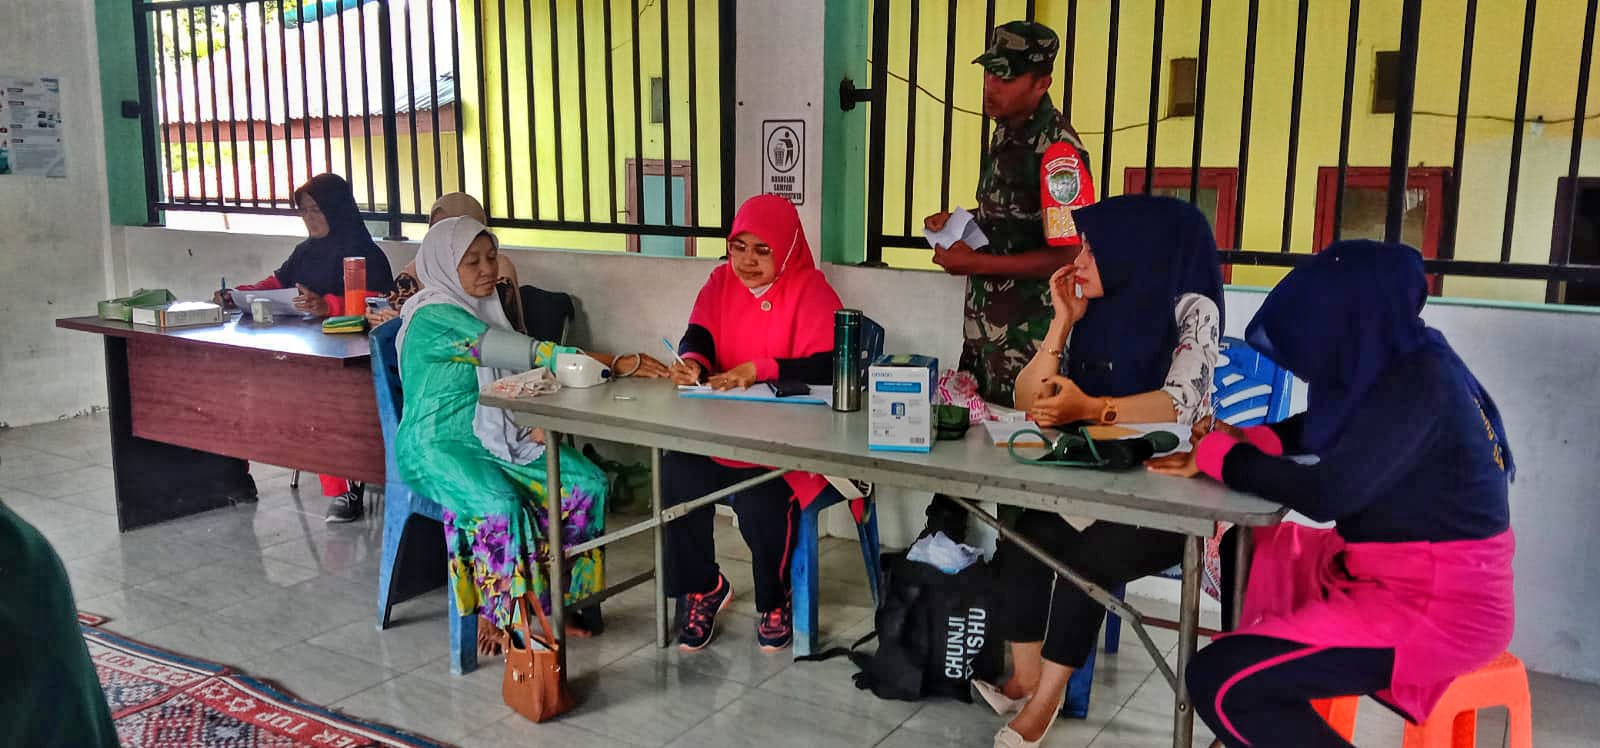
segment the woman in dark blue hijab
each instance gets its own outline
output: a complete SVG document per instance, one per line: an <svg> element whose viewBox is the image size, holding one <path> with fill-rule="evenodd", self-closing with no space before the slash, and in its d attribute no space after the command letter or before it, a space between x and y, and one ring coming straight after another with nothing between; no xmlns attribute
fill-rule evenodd
<svg viewBox="0 0 1600 748"><path fill-rule="evenodd" d="M1085 245L1074 261L1050 279L1055 316L1037 354L1015 382L1016 404L1044 428L1079 423L1179 423L1186 427L1208 413L1222 321L1222 281L1212 229L1202 214L1189 203L1165 197L1125 194L1075 211L1074 218ZM1105 616L1102 608L1073 584L1055 584L1052 571L1010 543L1001 543L994 563L1006 607L996 626L1012 647L1013 675L1001 688L978 682L979 691L1001 714L1020 708L1022 712L996 736L996 745L1031 745L1040 739L1058 710L1068 679L1088 658ZM1182 560L1183 538L1178 534L1106 522L1068 521L1054 512L1027 511L1016 525L1027 537L1095 583L1107 588L1161 571Z"/></svg>
<svg viewBox="0 0 1600 748"><path fill-rule="evenodd" d="M1501 654L1513 635L1514 609L1512 561L1516 544L1509 524L1508 483L1515 467L1500 413L1493 399L1439 332L1420 319L1428 288L1422 257L1409 246L1365 241L1335 243L1294 270L1269 294L1247 329L1247 341L1309 385L1308 410L1277 424L1240 429L1223 425L1199 439L1195 454L1154 461L1151 469L1183 475L1201 471L1237 490L1255 493L1333 527L1325 529L1287 523L1258 530L1241 627L1196 654L1186 680L1197 711L1226 745L1349 746L1310 706L1316 698L1370 693L1414 723L1428 715L1451 681ZM1316 455L1310 465L1284 455Z"/></svg>

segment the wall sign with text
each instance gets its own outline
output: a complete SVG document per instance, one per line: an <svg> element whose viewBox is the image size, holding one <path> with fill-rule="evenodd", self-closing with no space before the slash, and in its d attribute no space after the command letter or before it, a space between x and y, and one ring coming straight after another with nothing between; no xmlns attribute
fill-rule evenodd
<svg viewBox="0 0 1600 748"><path fill-rule="evenodd" d="M805 122L801 120L764 120L762 124L762 191L782 196L798 206L804 204L805 182Z"/></svg>
<svg viewBox="0 0 1600 748"><path fill-rule="evenodd" d="M66 177L64 132L60 101L60 80L55 77L14 77L0 75L0 174Z"/></svg>

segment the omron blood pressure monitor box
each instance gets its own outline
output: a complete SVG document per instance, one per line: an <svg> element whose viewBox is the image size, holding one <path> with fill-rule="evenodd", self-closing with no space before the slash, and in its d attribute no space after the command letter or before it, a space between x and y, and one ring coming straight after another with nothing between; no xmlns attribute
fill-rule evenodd
<svg viewBox="0 0 1600 748"><path fill-rule="evenodd" d="M934 392L938 379L938 359L926 355L882 355L871 363L868 374L869 450L929 452L934 440Z"/></svg>

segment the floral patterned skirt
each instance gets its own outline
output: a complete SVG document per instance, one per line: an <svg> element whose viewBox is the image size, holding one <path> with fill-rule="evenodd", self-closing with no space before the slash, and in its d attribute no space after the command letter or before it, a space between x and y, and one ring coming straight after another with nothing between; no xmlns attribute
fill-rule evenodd
<svg viewBox="0 0 1600 748"><path fill-rule="evenodd" d="M446 509L443 516L448 556L449 583L460 611L474 611L500 629L515 621L515 599L532 591L547 611L550 607L546 570L550 555L545 536L547 521L544 459L525 466L502 464L517 484L529 488L526 502L510 515L464 516ZM563 450L561 500L564 549L594 538L603 533L605 500L608 484L605 474L585 458ZM565 572L569 581L564 599L570 604L603 588L603 550L593 549L569 560Z"/></svg>

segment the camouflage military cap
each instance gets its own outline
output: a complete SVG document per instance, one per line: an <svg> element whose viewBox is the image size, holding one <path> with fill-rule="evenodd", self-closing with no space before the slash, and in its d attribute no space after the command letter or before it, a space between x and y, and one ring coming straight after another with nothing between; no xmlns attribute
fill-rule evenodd
<svg viewBox="0 0 1600 748"><path fill-rule="evenodd" d="M974 59L972 63L982 65L986 71L1004 79L1010 79L1029 72L1048 74L1052 72L1060 41L1055 32L1043 24L1026 21L1013 21L995 28L990 45L986 52Z"/></svg>

